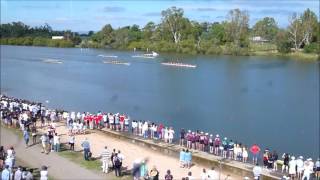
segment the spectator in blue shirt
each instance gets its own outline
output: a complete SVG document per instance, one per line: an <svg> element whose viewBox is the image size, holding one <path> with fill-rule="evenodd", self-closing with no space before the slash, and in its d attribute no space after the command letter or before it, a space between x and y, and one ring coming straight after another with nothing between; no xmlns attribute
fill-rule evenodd
<svg viewBox="0 0 320 180"><path fill-rule="evenodd" d="M89 159L90 148L90 144L88 140L88 138L84 138L86 139L82 142L81 146L83 147L84 151L84 159L88 161Z"/></svg>

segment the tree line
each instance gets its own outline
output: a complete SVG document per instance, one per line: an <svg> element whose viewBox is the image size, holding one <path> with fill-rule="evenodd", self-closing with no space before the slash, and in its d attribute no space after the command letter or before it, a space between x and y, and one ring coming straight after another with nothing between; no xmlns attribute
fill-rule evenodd
<svg viewBox="0 0 320 180"><path fill-rule="evenodd" d="M315 53L319 52L318 40L320 39L319 34L319 24L316 14L307 8L301 15L293 14L290 18L289 26L285 29L279 28L276 21L273 17L266 17L260 20L251 28L249 28L249 12L238 9L234 9L229 11L224 21L220 22L202 22L192 21L185 17L183 8L171 7L161 12L162 17L160 23L148 22L145 26L141 28L137 25L127 26L115 29L109 24L105 25L101 30L93 34L87 40L82 42L81 46L86 47L107 47L121 49L130 49L151 50L167 52L189 53L194 54L220 54L249 55L251 51L260 50L255 47L262 46L261 50L277 50L282 53L287 53L291 51L301 51L303 48L306 53ZM260 36L264 43L256 43L250 38Z"/></svg>
<svg viewBox="0 0 320 180"><path fill-rule="evenodd" d="M157 24L153 22L149 22L142 28L136 25L114 28L109 24L105 25L100 31L96 32L90 31L87 36L81 40L79 34L68 31L55 31L48 25L32 28L20 22L16 22L9 24L1 24L0 28L1 40L1 44L22 45L50 46L57 47L71 47L77 45L81 47L126 49L151 50L162 52L171 52L197 54L220 54L243 55L250 55L261 51L287 53L294 51L303 51L306 53L319 53L319 45L320 35L319 30L320 24L315 13L308 8L301 14L294 13L289 17L289 24L287 28L280 28L273 17L265 17L255 23L251 29L249 26L250 17L248 11L237 9L230 10L227 14L225 20L221 22L199 22L190 20L184 16L184 11L182 8L172 7L161 12L161 22ZM63 35L66 40L53 40L49 38L55 35ZM257 42L253 37L261 37Z"/></svg>
<svg viewBox="0 0 320 180"><path fill-rule="evenodd" d="M14 45L39 46L62 47L73 47L81 42L81 39L78 33L72 32L70 30L64 31L54 31L47 23L43 26L37 27L31 27L21 22L12 22L14 23L1 24L0 26L1 44ZM52 36L62 36L65 38L56 40L52 39Z"/></svg>

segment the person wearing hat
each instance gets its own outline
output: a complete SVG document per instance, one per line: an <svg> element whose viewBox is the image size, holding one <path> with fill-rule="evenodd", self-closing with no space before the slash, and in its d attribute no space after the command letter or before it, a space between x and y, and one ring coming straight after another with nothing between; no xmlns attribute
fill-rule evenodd
<svg viewBox="0 0 320 180"><path fill-rule="evenodd" d="M298 179L301 179L303 174L304 167L303 156L299 156L299 157L296 161L297 167L297 171Z"/></svg>
<svg viewBox="0 0 320 180"><path fill-rule="evenodd" d="M304 163L304 168L303 175L302 179L304 180L306 178L308 180L310 179L310 176L313 171L313 163L311 158L308 158Z"/></svg>
<svg viewBox="0 0 320 180"><path fill-rule="evenodd" d="M296 174L296 161L294 156L292 156L290 161L289 162L289 174L290 178L294 179Z"/></svg>
<svg viewBox="0 0 320 180"><path fill-rule="evenodd" d="M153 180L159 180L159 172L155 166L150 170L149 176L150 178L148 179Z"/></svg>
<svg viewBox="0 0 320 180"><path fill-rule="evenodd" d="M225 137L222 142L223 150L223 158L227 159L225 158L227 158L228 146L229 145L227 137Z"/></svg>

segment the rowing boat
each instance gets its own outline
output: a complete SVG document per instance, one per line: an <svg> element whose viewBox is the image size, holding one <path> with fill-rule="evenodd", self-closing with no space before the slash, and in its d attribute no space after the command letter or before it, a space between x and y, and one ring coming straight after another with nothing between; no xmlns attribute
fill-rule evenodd
<svg viewBox="0 0 320 180"><path fill-rule="evenodd" d="M58 64L62 64L63 62L59 60L53 59L44 59L43 62L47 63Z"/></svg>
<svg viewBox="0 0 320 180"><path fill-rule="evenodd" d="M190 68L195 68L198 66L190 64L177 63L171 62L167 62L165 63L161 63L162 65L169 66L183 67Z"/></svg>
<svg viewBox="0 0 320 180"><path fill-rule="evenodd" d="M131 64L127 62L115 61L103 61L103 63L108 64L113 64L120 65L124 65L128 66Z"/></svg>

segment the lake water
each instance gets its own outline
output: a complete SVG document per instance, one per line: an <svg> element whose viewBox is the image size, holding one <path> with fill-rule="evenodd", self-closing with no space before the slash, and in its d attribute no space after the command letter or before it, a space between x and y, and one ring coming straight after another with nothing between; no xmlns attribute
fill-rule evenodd
<svg viewBox="0 0 320 180"><path fill-rule="evenodd" d="M83 50L75 48L68 49L58 48L1 46L1 92L11 96L43 102L47 106L69 110L97 112L99 110L111 112L123 112L129 114L132 119L150 120L172 126L177 130L181 127L194 130L198 129L225 136L249 145L257 143L264 147L275 149L279 152L289 152L298 155L311 156L315 158L319 156L319 62L304 62L273 57L242 57L220 56L181 56L173 54L162 54L156 59L133 58L134 52L107 50ZM183 59L184 63L195 64L198 68L192 69L163 66L159 63L172 60ZM116 58L104 58L98 55L117 55L120 61L130 62L131 66L107 64L103 64L102 61ZM43 63L44 59L57 59L64 62L61 64Z"/></svg>

